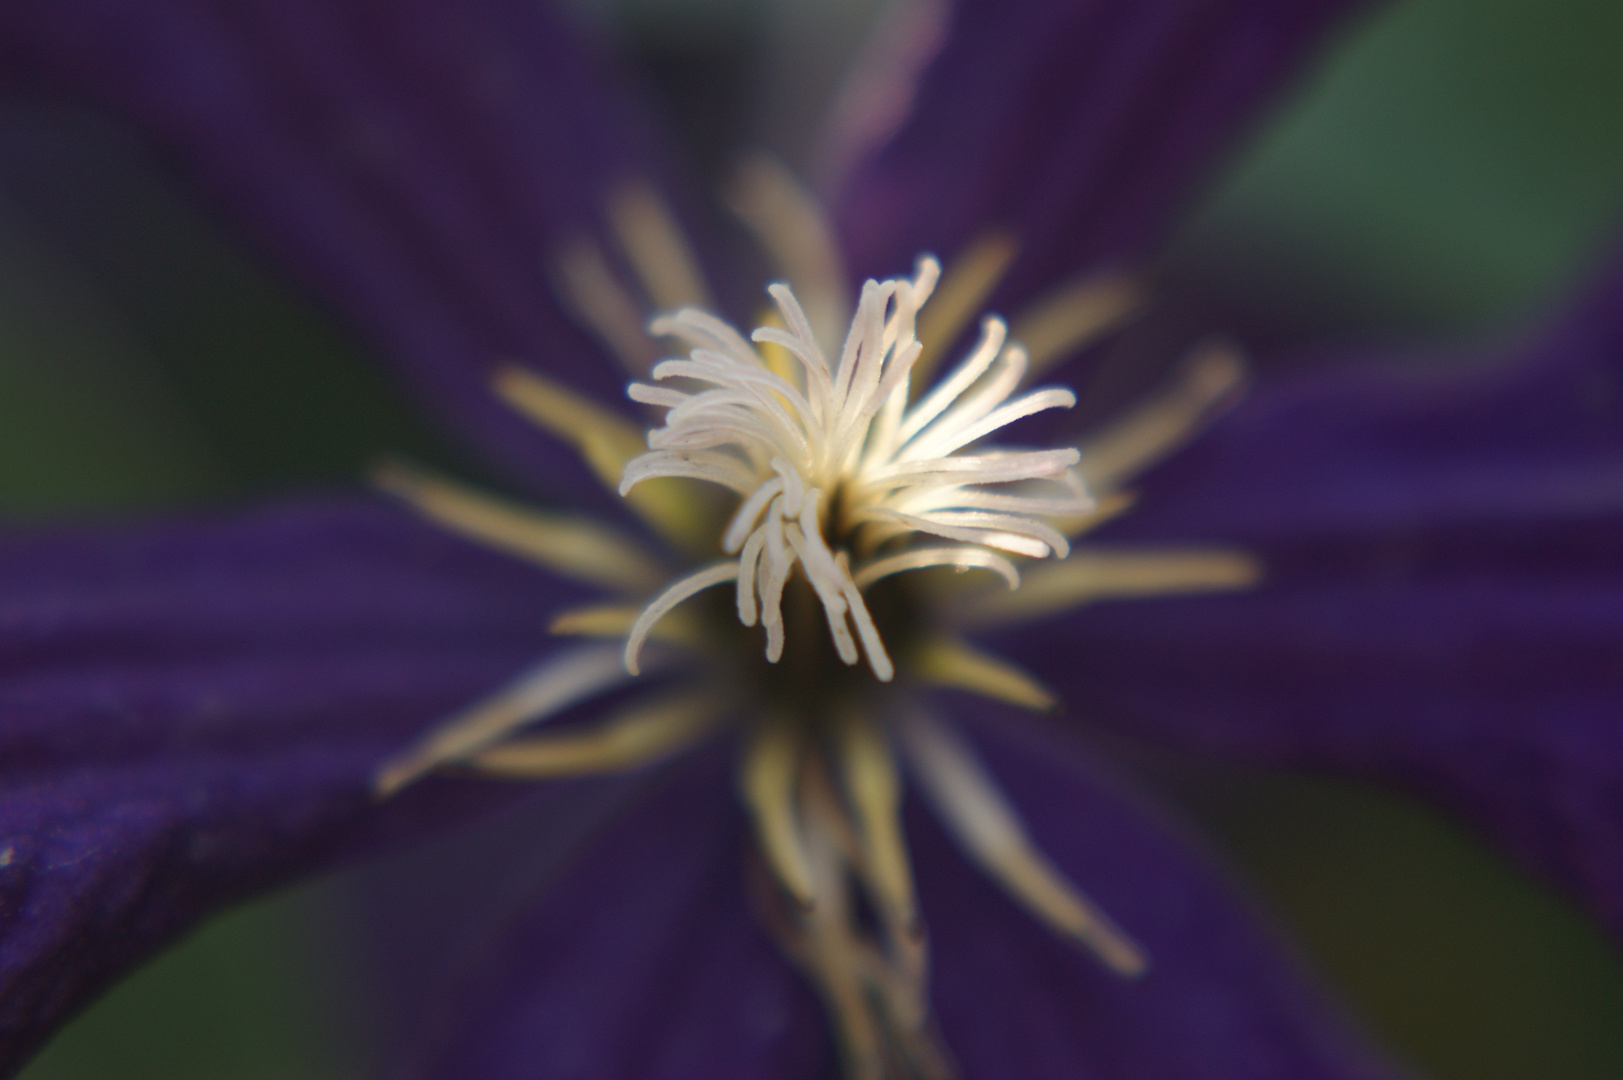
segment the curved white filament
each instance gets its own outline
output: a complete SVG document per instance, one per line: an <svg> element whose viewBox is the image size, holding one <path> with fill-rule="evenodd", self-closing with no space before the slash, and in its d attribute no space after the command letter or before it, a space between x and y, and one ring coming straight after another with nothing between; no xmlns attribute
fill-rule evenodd
<svg viewBox="0 0 1623 1080"><path fill-rule="evenodd" d="M642 611L628 636L624 649L623 660L625 668L633 675L639 674L639 658L642 647L649 633L662 618L683 601L703 590L735 579L739 571L738 563L728 562L710 566L678 580L670 586Z"/></svg>
<svg viewBox="0 0 1623 1080"><path fill-rule="evenodd" d="M682 579L655 599L639 618L625 655L630 667L647 632L670 608L702 588L734 580L739 620L764 626L767 659L777 661L784 647L783 593L797 567L817 595L838 654L851 665L864 658L877 677L888 681L894 670L861 592L875 581L905 570L944 565L990 569L1015 588L1020 576L1003 552L1039 558L1068 552L1065 536L1045 520L1088 513L1094 505L1068 471L1078 462L1075 449L958 453L1022 417L1075 404L1069 389L1039 389L1010 400L1028 365L1000 319L988 318L970 355L911 408L909 379L924 347L916 335L919 309L936 286L940 266L929 256L920 258L914 277L866 282L836 359L788 285L770 286L782 325L757 327L749 341L717 317L691 308L654 320L650 331L684 340L690 353L655 364L651 378L701 384L697 391L636 383L627 391L634 400L667 408L665 424L649 433L649 452L628 462L621 480L622 493L649 477L702 479L737 491L743 499L719 538L721 551L735 558ZM963 548L914 547L911 539L923 534L959 542ZM756 344L782 349L788 366L768 364Z"/></svg>

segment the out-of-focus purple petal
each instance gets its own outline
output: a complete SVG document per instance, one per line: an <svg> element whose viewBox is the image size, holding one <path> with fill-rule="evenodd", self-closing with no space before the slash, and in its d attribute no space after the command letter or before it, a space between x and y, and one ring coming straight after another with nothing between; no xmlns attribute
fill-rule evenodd
<svg viewBox="0 0 1623 1080"><path fill-rule="evenodd" d="M503 941L465 997L456 1025L413 1076L484 1080L656 1078L820 1078L831 1074L833 1063L821 1012L812 996L786 965L746 904L746 831L725 754L713 749L670 770L624 817L593 842Z"/></svg>
<svg viewBox="0 0 1623 1080"><path fill-rule="evenodd" d="M482 551L377 500L302 502L232 518L171 523L120 534L91 528L0 541L0 930L0 1071L9 1071L70 1012L127 967L222 903L394 836L409 835L512 791L488 784L433 780L383 806L371 796L371 778L382 758L432 723L513 676L547 647L542 621L549 609L575 592L512 560Z"/></svg>
<svg viewBox="0 0 1623 1080"><path fill-rule="evenodd" d="M1220 597L1100 605L1006 643L1057 685L1078 715L1186 749L1365 778L1417 794L1461 816L1535 870L1579 897L1617 934L1623 933L1623 590L1623 273L1615 270L1570 320L1520 350L1516 363L1440 374L1388 369L1338 371L1260 390L1205 437L1146 480L1142 510L1112 527L1112 539L1231 541L1259 555L1267 570L1259 589Z"/></svg>
<svg viewBox="0 0 1623 1080"><path fill-rule="evenodd" d="M1201 439L1146 479L1140 509L1119 523L1118 536L1232 539L1267 545L1376 535L1406 537L1446 527L1528 528L1623 515L1623 258L1618 258L1572 315L1526 344L1500 349L1498 357L1423 369L1376 356L1259 388Z"/></svg>
<svg viewBox="0 0 1623 1080"><path fill-rule="evenodd" d="M1534 870L1582 900L1614 933L1623 936L1623 735L1617 719L1623 694L1623 521L1604 529L1588 525L1518 544L1477 545L1466 535L1438 539L1456 554L1418 559L1402 549L1363 561L1275 563L1275 577L1254 593L1202 600L1160 601L1102 606L1021 641L1021 659L1058 684L1079 716L1136 737L1226 758L1329 772L1376 782L1418 795L1461 817Z"/></svg>
<svg viewBox="0 0 1623 1080"><path fill-rule="evenodd" d="M1101 264L1140 266L1164 237L1176 211L1240 127L1292 76L1306 53L1356 4L1351 0L1051 0L1022 4L965 0L955 5L949 39L922 79L911 119L881 152L857 169L836 202L842 238L857 273L884 276L909 267L917 251L930 250L948 258L983 229L1012 229L1022 244L1019 258L992 305L1007 313L1033 293L1079 271Z"/></svg>
<svg viewBox="0 0 1623 1080"><path fill-rule="evenodd" d="M500 361L533 363L614 403L623 398L623 376L595 344L568 321L551 294L550 264L565 243L600 231L606 192L629 178L655 175L626 105L589 63L549 5L525 0L405 0L399 3L302 0L64 0L60 3L15 5L0 13L0 63L32 71L44 86L113 110L156 138L196 182L282 264L394 365L426 404L455 423L504 469L554 486L584 473L490 393L489 375Z"/></svg>
<svg viewBox="0 0 1623 1080"><path fill-rule="evenodd" d="M933 996L946 1039L968 1080L1039 1080L1067 1078L1198 1080L1364 1080L1396 1076L1356 1036L1232 889L1145 805L1051 734L1017 731L1002 717L979 733L982 752L1045 853L1147 948L1152 967L1140 980L1122 980L1036 922L964 859L926 814L911 820L922 909L931 935L934 961Z"/></svg>

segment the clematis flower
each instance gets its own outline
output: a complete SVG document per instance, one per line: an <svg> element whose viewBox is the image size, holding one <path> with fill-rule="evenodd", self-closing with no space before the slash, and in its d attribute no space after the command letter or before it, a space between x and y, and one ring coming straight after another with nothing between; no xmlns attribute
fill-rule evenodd
<svg viewBox="0 0 1623 1080"><path fill-rule="evenodd" d="M146 128L190 179L342 317L534 504L394 464L373 491L140 526L13 536L1 556L0 1029L8 1068L117 974L221 904L434 829L554 777L644 769L639 796L511 929L502 953L455 1001L421 1071L446 1076L1107 1076L1390 1076L1226 883L1085 737L1108 732L1237 760L1334 771L1414 792L1468 821L1616 929L1623 920L1617 599L1623 274L1615 271L1562 322L1485 365L1424 375L1381 358L1258 381L1236 405L1242 367L1231 344L1203 344L1139 408L1082 433L1056 421L1097 337L1143 304L1138 278L1202 169L1349 4L1251 0L907 7L843 96L821 168L827 218L802 185L767 163L745 170L733 199L784 273L768 295L732 272L706 213L623 95L541 7L508 1L228 4L69 0L0 13L0 69L14 85L91 100Z"/></svg>

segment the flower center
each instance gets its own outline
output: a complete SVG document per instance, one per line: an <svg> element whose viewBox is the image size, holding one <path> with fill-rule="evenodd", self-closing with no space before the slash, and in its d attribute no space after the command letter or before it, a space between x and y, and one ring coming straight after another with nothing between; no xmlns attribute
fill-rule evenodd
<svg viewBox="0 0 1623 1080"><path fill-rule="evenodd" d="M918 401L911 401L910 375L924 347L915 335L918 315L940 276L936 260L921 256L914 277L866 283L837 361L832 365L789 285L771 285L779 325L759 326L748 341L717 317L690 307L654 321L652 331L687 342L689 357L662 361L650 373L657 384L631 383L629 397L667 410L664 426L649 432L649 451L627 463L620 485L622 495L653 477L685 477L728 487L743 499L719 540L727 559L680 578L645 607L627 640L624 662L634 674L647 634L679 603L703 589L733 582L739 622L764 627L768 661L780 661L785 644L784 592L797 570L815 592L839 658L849 666L865 658L876 679L889 682L896 671L863 594L869 586L894 573L934 566L992 569L1015 587L1019 574L1005 553L1037 557L1068 555L1067 539L1045 519L1087 514L1095 505L1069 471L1080 459L1077 450L965 450L1019 418L1075 403L1071 391L1054 387L1013 396L1028 368L1025 354L995 317L985 320L979 342L959 366Z"/></svg>
<svg viewBox="0 0 1623 1080"><path fill-rule="evenodd" d="M1197 350L1170 389L1072 449L991 448L985 441L1017 419L1075 403L1069 389L1018 390L1028 374L1071 354L1137 308L1134 290L1107 274L1066 281L1015 319L1017 346L1001 320L987 317L968 356L923 394L942 344L957 339L1014 255L1014 239L995 233L966 245L921 321L941 271L934 258L920 258L912 277L867 282L849 319L832 242L808 196L766 170L742 209L803 291L772 285L775 310L748 338L705 310L692 259L650 188L612 198L609 217L649 302L672 313L652 322L652 333L685 342L688 355L657 362L628 295L592 241L566 251L559 271L571 307L636 377L629 397L666 410L663 425L647 433L540 372L510 366L495 373L494 391L544 429L575 446L591 469L672 546L666 553L582 515L537 511L398 465L379 472L379 483L449 529L608 592L608 600L555 615L554 634L600 640L559 650L434 728L379 767L375 788L385 796L448 764L514 780L574 776L646 766L729 728L738 735L738 793L752 823L757 912L825 1002L850 1077L945 1077L953 1070L930 1021L928 951L900 815L904 774L968 857L1032 915L1127 978L1144 973L1148 955L1041 853L977 752L924 691L942 686L1040 710L1056 703L1035 677L969 643L975 629L1039 618L1094 600L1248 587L1260 571L1248 554L1219 549L1071 550L1068 540L1127 508L1126 482L1187 439L1239 383L1239 361L1222 345ZM647 653L651 687L606 704L607 714L592 724L534 730L565 711L627 688ZM992 570L1008 589L938 580L903 589L895 574L941 568ZM726 583L702 625L674 609L696 594ZM713 484L737 495L738 507L724 518L689 483ZM736 647L760 626L769 667ZM660 588L699 549L720 556ZM1013 556L1036 558L1023 590Z"/></svg>

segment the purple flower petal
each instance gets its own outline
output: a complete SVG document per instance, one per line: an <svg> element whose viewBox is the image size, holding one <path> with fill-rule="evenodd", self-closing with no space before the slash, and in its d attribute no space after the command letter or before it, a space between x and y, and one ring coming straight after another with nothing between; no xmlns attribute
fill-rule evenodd
<svg viewBox="0 0 1623 1080"><path fill-rule="evenodd" d="M1429 798L1480 829L1522 862L1576 895L1618 935L1623 928L1623 558L1623 272L1614 272L1575 317L1523 350L1517 364L1442 374L1395 370L1339 371L1261 391L1203 439L1146 481L1142 511L1119 523L1110 538L1234 541L1262 557L1268 576L1255 591L1219 597L1101 605L1006 643L1057 687L1079 714L1180 748L1365 778Z"/></svg>
<svg viewBox="0 0 1623 1080"><path fill-rule="evenodd" d="M603 836L597 838L502 942L500 955L488 957L454 1027L415 1076L475 1080L657 1078L820 1078L834 1067L821 1012L746 905L746 831L725 754L713 749L656 779L652 790Z"/></svg>
<svg viewBox="0 0 1623 1080"><path fill-rule="evenodd" d="M1395 366L1379 355L1258 389L1200 441L1145 480L1141 509L1123 521L1117 534L1128 538L1181 536L1276 544L1340 537L1407 536L1442 528L1522 528L1616 516L1623 510L1623 258L1617 259L1590 296L1565 320L1528 343L1443 367Z"/></svg>
<svg viewBox="0 0 1623 1080"><path fill-rule="evenodd" d="M955 5L949 38L918 88L915 112L895 139L856 173L837 202L841 233L856 272L883 276L908 267L921 249L949 257L983 229L1010 229L1023 244L1019 258L992 305L1005 312L1068 275L1102 264L1143 264L1164 237L1178 208L1233 135L1286 81L1331 25L1356 5L1350 0L1150 0L1139 2L1053 0L1015 5L987 0L969 0Z"/></svg>
<svg viewBox="0 0 1623 1080"><path fill-rule="evenodd" d="M933 942L934 998L946 1039L968 1080L1070 1078L1196 1080L1367 1080L1398 1075L1361 1043L1247 906L1152 810L1051 733L1025 730L1011 717L1000 716L981 731L980 748L1044 852L1149 951L1151 970L1139 980L1124 980L1054 936L963 859L942 832L921 813L911 821L922 908Z"/></svg>
<svg viewBox="0 0 1623 1080"><path fill-rule="evenodd" d="M509 0L320 3L314 0L193 3L180 0L68 0L12 6L0 16L0 62L34 71L45 84L114 110L157 138L184 170L290 272L354 327L430 406L460 427L505 469L547 484L583 479L583 470L490 393L492 368L515 359L543 367L614 403L623 397L623 376L597 345L568 320L551 294L550 259L577 236L599 232L606 191L629 178L655 175L624 102L617 99L546 4Z"/></svg>
<svg viewBox="0 0 1623 1080"><path fill-rule="evenodd" d="M89 529L4 540L0 547L0 748L6 775L0 793L0 1072L9 1071L62 1019L121 972L218 905L393 836L409 835L513 791L496 784L435 780L381 807L371 795L371 779L381 759L430 724L513 676L548 647L541 620L570 591L509 559L484 552L375 500L303 502L226 519L189 521L119 533Z"/></svg>
<svg viewBox="0 0 1623 1080"><path fill-rule="evenodd" d="M1369 780L1418 795L1458 815L1527 865L1581 899L1616 934L1623 935L1623 741L1617 719L1623 692L1623 571L1617 558L1623 521L1604 531L1590 526L1515 544L1473 548L1462 534L1446 540L1454 552L1418 559L1404 551L1341 566L1276 564L1275 578L1254 593L1207 600L1160 601L1102 606L1027 640L1020 659L1060 686L1078 715L1140 738L1229 758L1329 772ZM1062 636L1063 648L1043 645Z"/></svg>

